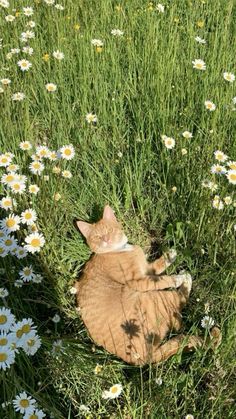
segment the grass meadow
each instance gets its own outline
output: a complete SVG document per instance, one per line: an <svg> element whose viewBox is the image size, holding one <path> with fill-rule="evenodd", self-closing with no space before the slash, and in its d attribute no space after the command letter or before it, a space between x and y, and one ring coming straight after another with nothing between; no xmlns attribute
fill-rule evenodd
<svg viewBox="0 0 236 419"><path fill-rule="evenodd" d="M0 175L0 221L0 284L2 296L0 300L0 345L0 419L47 418L63 419L82 418L166 419L217 418L236 418L235 333L235 207L236 148L235 143L236 115L235 46L236 40L236 5L234 0L164 0L162 5L139 0L122 1L102 0L63 0L60 8L51 0L8 1L0 0L1 35L1 76ZM189 354L178 354L161 364L141 368L127 365L92 342L77 312L72 288L90 254L88 247L73 223L77 219L93 222L99 219L105 204L110 204L122 222L130 242L141 245L151 260L173 246L177 249L178 257L168 272L189 271L193 277L193 287L189 303L183 311L185 334L208 333L200 324L205 315L209 316L222 329L222 345L215 351L201 349ZM4 344L4 307L14 314L19 337L30 337L33 346L37 330L38 350L26 349L23 343L13 349ZM22 391L37 401L38 410L17 409L13 402ZM102 398L103 391L117 383L123 385L120 396L111 400ZM33 224L24 222L22 212L33 209L38 217ZM16 230L6 228L6 218L19 215L15 219ZM32 233L35 240L42 240L38 249L33 248ZM5 251L6 236L15 243ZM38 161L42 166L38 171L30 163ZM72 154L62 155L68 144ZM4 197L10 197L12 204L8 208ZM60 151L49 158L49 150ZM205 62L196 68L195 59ZM24 257L15 256L20 247ZM12 180L21 185L14 190ZM8 182L6 174L14 176Z"/></svg>

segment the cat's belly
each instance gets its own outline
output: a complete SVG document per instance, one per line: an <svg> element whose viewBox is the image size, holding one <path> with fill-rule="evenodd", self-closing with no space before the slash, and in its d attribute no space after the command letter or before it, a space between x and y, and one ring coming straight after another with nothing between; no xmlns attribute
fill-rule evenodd
<svg viewBox="0 0 236 419"><path fill-rule="evenodd" d="M78 297L82 318L88 330L91 337L95 343L104 347L105 349L130 363L145 363L151 347L158 347L168 332L173 326L171 319L175 317L176 309L175 305L166 310L168 305L165 297L165 293L156 291L141 293L134 291L128 291L121 287L114 289L87 287L85 286Z"/></svg>

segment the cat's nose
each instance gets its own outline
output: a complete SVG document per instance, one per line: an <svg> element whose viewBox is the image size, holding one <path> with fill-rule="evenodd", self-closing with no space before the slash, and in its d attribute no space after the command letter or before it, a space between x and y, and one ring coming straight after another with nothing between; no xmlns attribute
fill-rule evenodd
<svg viewBox="0 0 236 419"><path fill-rule="evenodd" d="M109 244L111 243L111 240L108 235L103 235L102 238L103 241Z"/></svg>

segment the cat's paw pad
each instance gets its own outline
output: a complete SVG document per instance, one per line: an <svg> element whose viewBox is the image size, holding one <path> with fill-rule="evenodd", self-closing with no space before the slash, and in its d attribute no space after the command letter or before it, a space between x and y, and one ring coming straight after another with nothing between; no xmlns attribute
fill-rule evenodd
<svg viewBox="0 0 236 419"><path fill-rule="evenodd" d="M171 249L167 252L166 251L165 256L166 260L170 263L173 263L175 260L177 256L177 253L175 249L173 249L175 248Z"/></svg>

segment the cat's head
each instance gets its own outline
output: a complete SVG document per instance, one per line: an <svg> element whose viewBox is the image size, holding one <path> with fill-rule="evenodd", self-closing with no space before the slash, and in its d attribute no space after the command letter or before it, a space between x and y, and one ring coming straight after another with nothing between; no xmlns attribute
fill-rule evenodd
<svg viewBox="0 0 236 419"><path fill-rule="evenodd" d="M81 221L77 221L77 225L80 231L86 239L87 243L92 251L96 253L105 253L114 251L122 249L124 247L128 240L120 224L117 220L112 209L109 205L106 205L103 212L103 217L97 223L93 224Z"/></svg>

